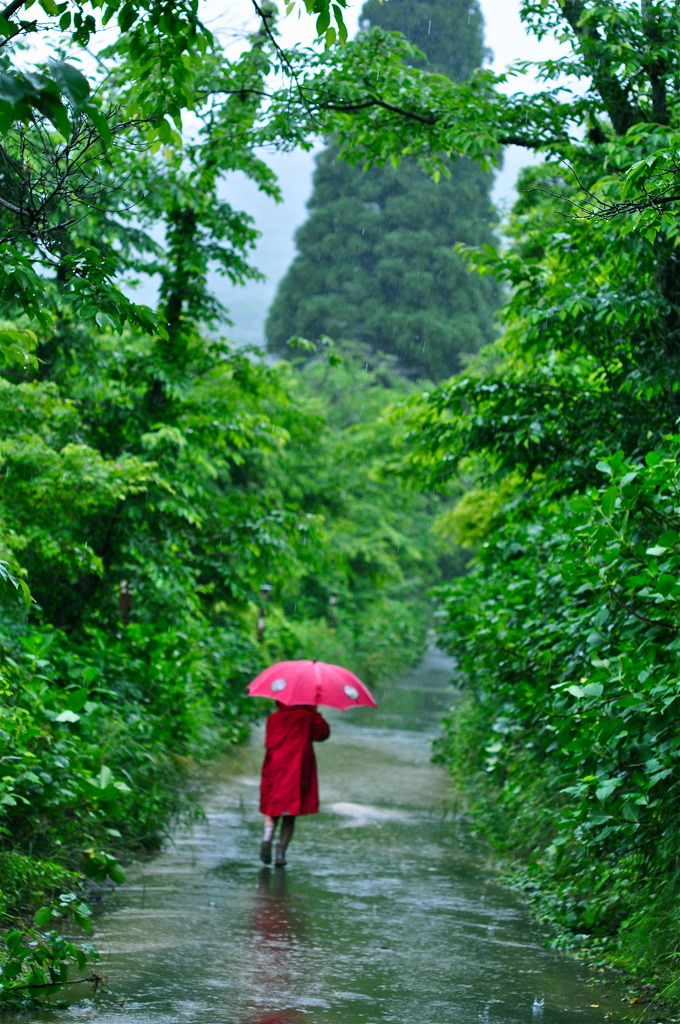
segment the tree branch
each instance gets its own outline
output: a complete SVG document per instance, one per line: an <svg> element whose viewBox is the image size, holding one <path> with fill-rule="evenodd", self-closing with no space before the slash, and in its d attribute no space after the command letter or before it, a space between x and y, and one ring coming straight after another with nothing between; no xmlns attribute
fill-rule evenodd
<svg viewBox="0 0 680 1024"><path fill-rule="evenodd" d="M81 979L76 979L69 981L32 984L28 984L14 985L8 988L9 991L18 991L30 989L57 989L67 985L75 985L89 983L93 985L93 990L95 994L99 986L103 983L103 978L94 972L91 976Z"/></svg>
<svg viewBox="0 0 680 1024"><path fill-rule="evenodd" d="M28 0L12 0L4 10L0 11L0 15L7 20L10 18L28 2Z"/></svg>
<svg viewBox="0 0 680 1024"><path fill-rule="evenodd" d="M618 597L613 584L607 592L613 599L617 605L637 619L647 624L657 626L671 633L676 633L680 632L680 627L668 622L649 618L638 612L633 608Z"/></svg>
<svg viewBox="0 0 680 1024"><path fill-rule="evenodd" d="M565 138L560 138L549 140L518 135L503 135L498 138L498 146L517 146L521 148L532 150L537 150L555 145L556 146L560 143L564 144Z"/></svg>
<svg viewBox="0 0 680 1024"><path fill-rule="evenodd" d="M0 197L0 207L18 215L22 215L23 211L18 207L12 204Z"/></svg>
<svg viewBox="0 0 680 1024"><path fill-rule="evenodd" d="M322 102L318 105L323 109L344 112L352 112L371 108L376 106L389 111L407 119L411 119L423 124L430 125L435 125L440 118L435 114L426 115L399 107L368 92L368 99L344 103Z"/></svg>
<svg viewBox="0 0 680 1024"><path fill-rule="evenodd" d="M644 120L641 111L630 102L627 90L623 87L613 71L611 56L601 51L607 44L600 34L598 27L589 20L584 25L583 18L586 11L585 0L563 0L563 15L577 39L584 62L617 134L623 136L632 125Z"/></svg>
<svg viewBox="0 0 680 1024"><path fill-rule="evenodd" d="M287 69L294 83L301 101L303 105L314 121L314 116L308 106L304 96L304 92L297 73L295 69L292 65L285 51L281 46L275 36L271 26L272 16L265 11L257 0L251 0L254 9L256 13L261 20L264 32L282 63Z"/></svg>
<svg viewBox="0 0 680 1024"><path fill-rule="evenodd" d="M343 102L338 102L319 100L318 105L320 109L348 113L379 107L397 115L407 120L412 120L427 126L434 126L440 121L441 115L434 112L423 113L398 106L367 90L366 98ZM513 145L531 150L535 150L566 141L563 139L544 139L520 135L504 135L498 138L498 146L505 146Z"/></svg>
<svg viewBox="0 0 680 1024"><path fill-rule="evenodd" d="M666 76L668 72L668 62L659 56L660 49L663 42L663 33L654 9L649 0L641 0L641 14L644 33L648 43L650 57L648 65L652 99L652 109L655 120L661 124L669 124L669 115L667 101Z"/></svg>

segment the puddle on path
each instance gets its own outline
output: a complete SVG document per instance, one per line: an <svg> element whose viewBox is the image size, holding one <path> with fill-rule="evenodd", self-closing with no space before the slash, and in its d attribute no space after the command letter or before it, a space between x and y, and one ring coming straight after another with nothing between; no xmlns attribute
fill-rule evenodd
<svg viewBox="0 0 680 1024"><path fill-rule="evenodd" d="M263 868L258 861L261 819L257 809L262 730L237 757L239 772L218 778L206 801L206 820L180 833L154 861L132 867L111 911L99 922L95 941L102 954L102 972L113 995L81 1000L65 1011L48 1010L33 1016L32 1021L96 1024L517 1024L620 1024L626 1011L615 988L597 985L587 970L544 946L542 933L519 898L500 885L485 862L483 851L454 821L449 811L445 772L429 763L429 742L451 693L444 688L450 667L434 652L382 702L378 711L330 712L333 737L317 748L323 812L300 820L286 870Z"/></svg>

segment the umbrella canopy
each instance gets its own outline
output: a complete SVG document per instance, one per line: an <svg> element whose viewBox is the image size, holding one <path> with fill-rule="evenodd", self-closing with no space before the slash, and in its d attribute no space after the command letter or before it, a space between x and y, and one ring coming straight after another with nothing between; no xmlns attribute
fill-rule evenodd
<svg viewBox="0 0 680 1024"><path fill-rule="evenodd" d="M313 660L295 660L276 663L263 671L247 687L250 696L262 696L275 699L286 705L324 705L344 709L354 706L377 706L368 688L350 671L340 666Z"/></svg>

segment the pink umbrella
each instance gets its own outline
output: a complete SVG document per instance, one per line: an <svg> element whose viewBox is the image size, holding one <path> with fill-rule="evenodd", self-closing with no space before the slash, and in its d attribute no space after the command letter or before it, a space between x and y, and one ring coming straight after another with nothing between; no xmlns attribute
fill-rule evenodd
<svg viewBox="0 0 680 1024"><path fill-rule="evenodd" d="M340 666L313 660L295 660L276 663L263 671L248 686L248 695L268 697L277 700L286 705L324 705L344 709L354 706L378 706L367 687L350 671Z"/></svg>

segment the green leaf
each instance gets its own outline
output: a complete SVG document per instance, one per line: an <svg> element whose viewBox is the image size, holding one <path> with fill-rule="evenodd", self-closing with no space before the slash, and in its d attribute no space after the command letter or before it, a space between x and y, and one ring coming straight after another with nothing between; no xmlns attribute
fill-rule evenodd
<svg viewBox="0 0 680 1024"><path fill-rule="evenodd" d="M22 578L17 578L10 573L6 562L0 561L0 579L8 581L13 586L21 592L26 610L30 608L33 599L27 584ZM0 330L0 345L2 342L3 336L3 332Z"/></svg>
<svg viewBox="0 0 680 1024"><path fill-rule="evenodd" d="M611 486L602 494L601 503L605 516L609 517L614 510L618 496L618 488L615 486Z"/></svg>
<svg viewBox="0 0 680 1024"><path fill-rule="evenodd" d="M133 3L126 3L118 15L118 24L121 32L127 32L132 26L137 19L137 11Z"/></svg>
<svg viewBox="0 0 680 1024"><path fill-rule="evenodd" d="M586 513L590 512L592 508L592 501L587 497L583 495L578 495L570 499L569 505L575 512Z"/></svg>
<svg viewBox="0 0 680 1024"><path fill-rule="evenodd" d="M43 927L49 923L53 916L53 910L49 907L43 906L34 913L33 919L36 926Z"/></svg>
<svg viewBox="0 0 680 1024"><path fill-rule="evenodd" d="M22 103L26 97L26 91L17 77L0 71L0 100L13 106Z"/></svg>
<svg viewBox="0 0 680 1024"><path fill-rule="evenodd" d="M95 315L95 322L100 328L107 329L105 328L112 329L116 327L115 322L111 316L104 312L98 311Z"/></svg>
<svg viewBox="0 0 680 1024"><path fill-rule="evenodd" d="M637 822L639 819L639 811L635 804L628 802L622 807L622 817L629 822Z"/></svg>
<svg viewBox="0 0 680 1024"><path fill-rule="evenodd" d="M316 21L316 31L318 36L323 36L330 24L330 10L327 9L319 15Z"/></svg>
<svg viewBox="0 0 680 1024"><path fill-rule="evenodd" d="M71 132L71 124L68 112L61 101L58 97L47 93L37 94L32 97L32 103L54 126L61 134L64 138L69 139Z"/></svg>
<svg viewBox="0 0 680 1024"><path fill-rule="evenodd" d="M70 710L64 710L59 714L55 717L55 721L59 722L63 722L76 723L80 721L80 716L72 711Z"/></svg>
<svg viewBox="0 0 680 1024"><path fill-rule="evenodd" d="M107 873L112 880L118 884L123 884L126 880L126 875L124 870L118 862L115 862L107 866Z"/></svg>
<svg viewBox="0 0 680 1024"><path fill-rule="evenodd" d="M105 872L105 868L97 857L89 856L84 860L83 871L86 877L91 879L102 880Z"/></svg>
<svg viewBox="0 0 680 1024"><path fill-rule="evenodd" d="M83 108L90 96L90 85L83 74L70 64L63 62L50 60L48 64L54 79L63 94L74 109L78 111Z"/></svg>
<svg viewBox="0 0 680 1024"><path fill-rule="evenodd" d="M611 794L620 784L620 780L616 778L610 778L601 780L596 792L597 799L603 801L607 799Z"/></svg>
<svg viewBox="0 0 680 1024"><path fill-rule="evenodd" d="M10 953L14 955L22 948L23 942L23 932L18 929L12 929L5 933L4 939Z"/></svg>
<svg viewBox="0 0 680 1024"><path fill-rule="evenodd" d="M66 708L71 711L78 712L84 708L89 698L89 689L81 688L69 693L66 703Z"/></svg>
<svg viewBox="0 0 680 1024"><path fill-rule="evenodd" d="M83 112L90 120L100 135L104 142L111 143L113 136L108 119L103 116L95 102L89 102L84 105Z"/></svg>
<svg viewBox="0 0 680 1024"><path fill-rule="evenodd" d="M54 84L52 80L45 75L33 72L26 71L21 73L23 81L28 85L30 90L34 95L45 92L54 93Z"/></svg>
<svg viewBox="0 0 680 1024"><path fill-rule="evenodd" d="M335 3L332 6L333 12L338 30L339 39L341 44L343 45L347 42L348 32L346 24L344 20L342 8L339 4Z"/></svg>
<svg viewBox="0 0 680 1024"><path fill-rule="evenodd" d="M656 588L657 592L664 596L668 596L676 587L678 582L675 576L669 573L662 573L658 578L656 582Z"/></svg>

